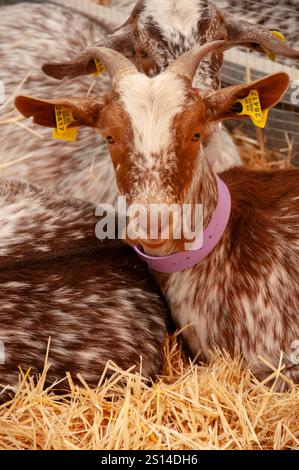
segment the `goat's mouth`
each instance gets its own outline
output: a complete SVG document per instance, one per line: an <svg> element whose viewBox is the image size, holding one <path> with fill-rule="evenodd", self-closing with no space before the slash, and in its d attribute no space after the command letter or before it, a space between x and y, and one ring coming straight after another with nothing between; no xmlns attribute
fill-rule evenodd
<svg viewBox="0 0 299 470"><path fill-rule="evenodd" d="M167 242L167 240L153 240L145 239L147 240L142 239L137 243L146 248L155 249L160 248L166 244Z"/></svg>
<svg viewBox="0 0 299 470"><path fill-rule="evenodd" d="M131 239L131 238L127 236L126 238L126 242L133 247L141 246L145 249L158 249L161 247L165 246L165 244L170 241L168 240L163 239L137 238Z"/></svg>

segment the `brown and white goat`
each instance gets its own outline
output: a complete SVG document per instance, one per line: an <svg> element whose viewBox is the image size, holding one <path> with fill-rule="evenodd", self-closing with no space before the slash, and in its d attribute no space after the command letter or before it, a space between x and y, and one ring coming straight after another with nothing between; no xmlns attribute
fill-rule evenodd
<svg viewBox="0 0 299 470"><path fill-rule="evenodd" d="M258 376L263 377L270 371L259 359L259 355L275 367L279 364L280 354L284 353L285 368L284 374L295 381L299 382L299 364L291 360L293 347L299 337L299 170L263 171L259 172L236 168L220 174L231 194L232 208L228 224L219 243L202 262L189 269L171 274L154 273L169 304L174 321L179 328L184 328L183 336L192 354L203 360L209 360L211 349L215 346L234 352L239 349ZM207 129L216 122L228 119L243 119L235 105L237 100L247 97L252 88L259 92L262 110L269 109L279 101L289 86L289 77L284 73L278 73L248 84L231 87L205 95L192 86L193 77L202 58L210 51L222 47L224 42L220 41L190 51L174 62L159 77L149 78L139 73L129 61L118 53L101 47L96 54L105 66L112 80L112 88L106 99L104 108L94 100L64 99L60 101L47 101L26 97L17 98L16 107L27 116L34 115L35 122L52 127L55 103L61 103L71 109L78 124L90 125L107 138L120 193L126 196L129 203L141 203L148 206L155 203L178 204L190 203L193 209L198 202L204 204L204 229L208 224L216 207L218 195L215 176L202 151L202 144ZM145 252L158 257L184 250L184 239L150 240L150 233L145 241L142 236L137 242L143 247Z"/></svg>
<svg viewBox="0 0 299 470"><path fill-rule="evenodd" d="M279 40L266 28L230 14L217 8L207 0L138 0L128 20L106 40L93 45L109 47L122 53L132 60L142 70L149 76L154 76L160 73L175 59L193 47L217 40L232 41L259 51L270 51L276 54L294 59L299 59L299 52L291 47L286 43ZM44 64L43 70L52 77L59 78L71 78L95 72L96 68L92 51L86 49L83 54L68 62ZM222 51L214 51L203 59L201 66L197 71L194 78L194 86L209 92L217 90L220 86L223 57Z"/></svg>
<svg viewBox="0 0 299 470"><path fill-rule="evenodd" d="M102 44L120 51L139 64L140 68L151 74L159 72L174 59L194 45L201 44L208 40L234 35L241 41L246 30L251 34L249 41L256 37L252 24L247 30L244 22L235 21L234 28L226 15L222 16L207 2L179 0L146 1L137 5L126 24L111 36L105 38L109 32L109 28L82 15L57 5L45 4L26 4L26 8L21 4L1 7L0 26L0 41L1 79L5 84L6 95L8 99L16 90L22 79L31 73L23 88L25 94L47 97L72 96L85 96L91 83L89 78L79 77L66 83L55 81L41 73L40 67L43 62L74 55L98 40ZM78 142L66 143L52 139L49 131L42 129L38 131L41 139L21 127L23 122L0 125L0 140L1 146L0 169L2 176L22 179L66 193L95 203L116 201L117 190L113 168L105 144L101 138L84 128L80 131ZM229 134L224 131L214 134L206 150L206 155L218 171L241 162ZM209 86L213 88L218 86L223 54L217 54L215 64L209 60L195 82L200 89ZM56 76L73 76L94 71L92 57L87 64L80 61L64 67L45 67L46 71ZM109 88L106 76L102 75L93 88L92 94L99 97ZM274 46L287 55L289 51L286 45L277 44L274 39ZM263 41L268 44L272 37L264 29ZM9 105L0 110L5 113L11 109ZM11 119L12 114L3 121ZM238 24L243 26L238 30Z"/></svg>
<svg viewBox="0 0 299 470"><path fill-rule="evenodd" d="M67 370L74 376L79 373L92 386L96 386L109 360L125 370L135 365L137 372L142 367L143 377L150 378L159 373L163 355L163 342L166 331L167 309L147 269L129 247L117 240L99 241L95 235L96 218L94 205L73 199L67 199L18 181L0 180L0 305L0 401L8 397L8 392L18 384L18 366L25 372L30 368L33 374L42 372L49 337L51 337L49 356L50 368L47 377L47 383L63 379ZM66 388L63 382L59 387Z"/></svg>
<svg viewBox="0 0 299 470"><path fill-rule="evenodd" d="M206 0L139 0L125 24L107 41L106 46L113 48L123 53L135 63L140 71L144 71L148 76L154 76L160 73L175 59L193 47L217 40L230 40L260 51L271 51L295 59L299 59L299 52L293 49L273 36L267 28L257 25L218 9L213 4ZM219 172L242 164L238 151L226 130L219 123L211 129L209 137L205 143L205 152L215 172ZM194 86L207 93L220 89L223 60L222 51L217 51L208 55L204 59L194 78ZM45 64L42 69L51 76L58 78L73 77L95 71L95 65L92 51L86 50L82 56L77 57L68 63L64 62L60 64ZM118 36L122 39L115 45L115 40ZM101 42L95 45L106 45Z"/></svg>

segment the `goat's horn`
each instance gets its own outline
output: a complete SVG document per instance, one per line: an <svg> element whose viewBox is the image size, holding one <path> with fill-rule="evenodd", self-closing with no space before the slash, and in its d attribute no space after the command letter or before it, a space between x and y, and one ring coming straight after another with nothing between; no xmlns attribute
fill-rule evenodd
<svg viewBox="0 0 299 470"><path fill-rule="evenodd" d="M169 65L166 72L171 72L183 75L187 77L191 80L193 80L198 67L201 60L209 54L209 53L223 50L228 47L232 47L232 45L223 40L219 40L217 41L211 42L201 46L198 46L185 53Z"/></svg>
<svg viewBox="0 0 299 470"><path fill-rule="evenodd" d="M136 67L131 61L121 54L109 48L103 47L92 47L87 49L87 52L96 59L100 60L109 75L111 79L116 81L125 76L133 74L138 73L138 69Z"/></svg>
<svg viewBox="0 0 299 470"><path fill-rule="evenodd" d="M246 21L226 12L221 11L219 13L227 30L229 41L236 41L243 44L247 47L252 48L259 46L258 50L265 53L265 49L269 52L293 59L299 59L299 51L289 46L287 42L283 42L276 37L273 33L263 26Z"/></svg>

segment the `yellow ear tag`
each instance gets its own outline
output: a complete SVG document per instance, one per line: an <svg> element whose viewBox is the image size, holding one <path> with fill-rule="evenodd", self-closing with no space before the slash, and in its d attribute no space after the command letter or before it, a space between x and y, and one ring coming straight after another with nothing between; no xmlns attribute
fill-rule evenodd
<svg viewBox="0 0 299 470"><path fill-rule="evenodd" d="M271 34L281 41L281 42L285 42L286 40L285 36L281 33L277 31L271 31ZM263 49L267 55L269 59L273 61L274 63L276 60L276 55L275 53L270 51L266 48L263 48Z"/></svg>
<svg viewBox="0 0 299 470"><path fill-rule="evenodd" d="M97 76L98 76L104 73L105 73L105 69L103 65L99 59L95 58L94 60L96 67L97 71L92 75Z"/></svg>
<svg viewBox="0 0 299 470"><path fill-rule="evenodd" d="M260 128L265 128L269 111L270 109L262 110L258 91L253 89L246 98L235 101L241 103L243 108L242 112L238 113L240 115L246 115L250 117L254 125Z"/></svg>
<svg viewBox="0 0 299 470"><path fill-rule="evenodd" d="M77 141L77 128L68 128L69 125L74 122L73 114L71 110L64 106L60 105L56 105L55 108L56 123L57 127L53 131L53 135L52 133L54 139L59 139L67 141Z"/></svg>

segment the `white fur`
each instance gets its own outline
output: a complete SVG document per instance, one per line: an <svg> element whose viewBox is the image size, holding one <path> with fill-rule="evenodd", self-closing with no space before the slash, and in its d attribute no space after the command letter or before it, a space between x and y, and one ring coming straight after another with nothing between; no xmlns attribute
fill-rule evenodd
<svg viewBox="0 0 299 470"><path fill-rule="evenodd" d="M174 31L188 37L192 35L198 28L198 21L200 10L200 2L197 0L173 0L171 1L151 0L151 2L146 2L144 13L144 17L152 17L154 21L158 24L164 37L168 38L172 36Z"/></svg>
<svg viewBox="0 0 299 470"><path fill-rule="evenodd" d="M241 166L242 162L237 148L233 140L226 129L220 123L217 129L210 139L209 143L205 149L205 153L206 157L209 161L215 173L219 173L227 170L230 168L237 166Z"/></svg>
<svg viewBox="0 0 299 470"><path fill-rule="evenodd" d="M170 81L169 73L152 78L139 74L126 76L119 82L118 87L124 107L131 120L134 136L134 148L136 152L144 156L147 169L150 170L155 162L155 156L168 152L172 141L172 127L175 116L182 111L186 103L185 84L180 78L173 75Z"/></svg>

